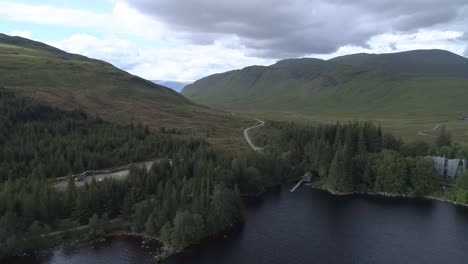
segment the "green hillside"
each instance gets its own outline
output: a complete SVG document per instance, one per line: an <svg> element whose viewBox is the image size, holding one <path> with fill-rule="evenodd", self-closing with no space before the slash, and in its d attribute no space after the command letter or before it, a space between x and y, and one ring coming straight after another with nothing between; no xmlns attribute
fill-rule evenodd
<svg viewBox="0 0 468 264"><path fill-rule="evenodd" d="M27 90L55 91L59 93L65 91L78 92L82 95L116 95L134 98L155 100L159 103L167 105L174 104L192 104L190 101L163 87L120 70L108 63L78 55L70 54L45 44L27 39L0 34L0 82L3 86Z"/></svg>
<svg viewBox="0 0 468 264"><path fill-rule="evenodd" d="M81 109L92 114L96 113L108 120L124 123L135 121L141 122L153 128L175 128L192 135L205 135L208 129L219 131L218 136L213 137L213 141L219 141L223 144L231 144L237 146L242 139L241 130L244 126L243 121L234 119L227 113L213 110L196 104L172 90L123 71L106 62L68 53L42 43L23 38L0 34L0 87L4 87L26 96L32 97L45 103L67 109Z"/></svg>
<svg viewBox="0 0 468 264"><path fill-rule="evenodd" d="M468 95L468 59L445 51L432 50L430 51L416 51L382 55L358 54L335 58L327 61L315 59L296 59L284 60L268 67L256 66L206 77L185 88L182 93L196 102L214 106L224 106L230 109L264 109L336 114L340 113L394 116L444 116L457 115L468 110L464 95Z"/></svg>
<svg viewBox="0 0 468 264"><path fill-rule="evenodd" d="M353 119L378 120L383 123L406 123L418 125L410 129L430 128L432 124L449 120L456 120L460 114L468 114L468 59L443 50L417 50L408 52L376 55L372 54L358 54L339 57L330 60L308 59L310 58L284 60L268 67L254 66L206 77L185 88L182 93L195 102L234 111L253 112L262 117L280 119L316 121L349 120ZM417 130L402 131L403 136L416 134ZM405 125L406 129L412 125Z"/></svg>
<svg viewBox="0 0 468 264"><path fill-rule="evenodd" d="M359 67L368 70L380 70L394 73L409 74L416 74L442 76L461 77L468 78L468 59L465 58L444 50L415 50L413 51L377 55L375 54L358 54L339 57L330 60L330 62L339 64L342 63Z"/></svg>

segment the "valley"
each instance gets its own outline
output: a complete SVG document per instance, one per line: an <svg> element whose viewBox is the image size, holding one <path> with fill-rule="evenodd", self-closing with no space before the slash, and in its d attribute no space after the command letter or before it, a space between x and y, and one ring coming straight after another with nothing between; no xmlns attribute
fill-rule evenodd
<svg viewBox="0 0 468 264"><path fill-rule="evenodd" d="M314 244L332 238L327 247L358 233L367 232L386 248L387 238L369 226L350 224L350 230L343 230L340 215L344 214L347 220L359 215L359 222L376 220L373 211L376 204L388 216L419 223L420 212L394 211L393 203L403 197L414 198L400 203L413 210L425 199L436 199L460 205L430 203L441 208L430 211L436 218L415 232L425 232L450 210L459 210L468 204L468 175L463 158L468 157L468 123L457 118L465 114L468 77L468 60L446 51L435 50L376 55L356 54L327 60L309 59L287 59L270 66L255 66L206 77L186 87L181 94L121 70L106 62L62 51L42 43L23 38L0 35L0 257L34 263L59 263L69 257L76 262L88 254L91 264L100 253L89 249L104 244L104 258L116 262L162 260L169 264L188 259L203 263L217 263L220 258L203 249L204 244L216 243L221 236L228 244L242 242L232 247L209 246L221 250L227 263L246 262L245 256L257 256L265 263L311 262L309 251L297 252L295 259L288 255L301 243L313 244L316 251L312 257L338 264L344 261ZM369 261L377 256L383 261L417 260L429 243L406 252L405 259L374 249L362 254L338 244L341 249L360 260ZM433 159L437 157L448 158L456 171L448 176L437 171ZM406 226L392 221L381 225L401 237ZM325 219L333 233L323 233L312 224ZM295 192L284 192L305 175L306 184L294 187ZM241 237L254 242L264 254L248 253L253 246ZM460 243L456 235L443 236L447 243ZM346 205L350 203L361 213L346 214ZM369 249L366 241L350 240L351 244ZM301 235L299 240L291 240L290 227ZM466 251L454 250L451 255L465 257ZM368 195L387 196L391 198L368 199ZM69 246L77 251L71 255L64 254ZM463 212L452 217L464 222ZM320 215L320 219L313 218L308 209ZM391 238L389 244L408 240ZM133 250L135 241L143 250ZM325 190L336 196L329 195L313 189Z"/></svg>
<svg viewBox="0 0 468 264"><path fill-rule="evenodd" d="M432 127L436 124L443 123L451 130L455 139L462 144L468 143L468 126L458 118L468 111L466 103L468 82L468 59L449 52L438 50L418 50L406 52L387 54L355 54L327 60L321 60L309 58L284 60L269 66L254 66L206 77L186 87L182 93L192 100L215 108L238 112L265 119L291 121L307 124L337 122L345 122L351 120L364 121L371 120L406 140L418 140L417 132Z"/></svg>
<svg viewBox="0 0 468 264"><path fill-rule="evenodd" d="M456 142L464 146L468 145L468 122L456 119L440 118L412 118L404 119L369 116L367 119L365 116L357 116L345 114L342 115L312 114L296 112L264 111L259 110L245 111L241 111L237 112L246 116L256 116L264 120L274 120L286 122L293 122L305 125L309 125L326 124L338 122L345 123L351 121L371 121L378 125L381 125L384 130L401 137L404 141L412 141L423 140L431 143L437 135L437 130L429 131L428 133L434 136L422 136L419 132L433 129L438 124L444 125L451 133Z"/></svg>
<svg viewBox="0 0 468 264"><path fill-rule="evenodd" d="M427 1L259 0L252 1L216 0L110 0L88 1L54 0L0 0L0 264L144 264L148 263L179 264L468 264L468 0Z"/></svg>

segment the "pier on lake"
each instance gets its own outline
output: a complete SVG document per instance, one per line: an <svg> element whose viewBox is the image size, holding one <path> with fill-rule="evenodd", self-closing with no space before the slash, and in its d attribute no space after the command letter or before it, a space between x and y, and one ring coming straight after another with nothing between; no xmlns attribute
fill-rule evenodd
<svg viewBox="0 0 468 264"><path fill-rule="evenodd" d="M309 174L305 174L307 175L302 176L301 180L289 191L292 192L293 192L305 182L309 183L310 181L311 183L311 176Z"/></svg>

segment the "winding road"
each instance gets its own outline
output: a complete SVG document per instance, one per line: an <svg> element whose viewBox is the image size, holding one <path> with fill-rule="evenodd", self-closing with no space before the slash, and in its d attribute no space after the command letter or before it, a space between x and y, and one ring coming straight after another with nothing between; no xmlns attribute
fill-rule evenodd
<svg viewBox="0 0 468 264"><path fill-rule="evenodd" d="M428 134L428 132L432 132L437 130L442 124L440 123L441 124L437 124L434 128L426 130L422 130L416 133L419 135L422 136L428 136L433 137L436 135Z"/></svg>
<svg viewBox="0 0 468 264"><path fill-rule="evenodd" d="M252 129L258 128L259 127L264 126L265 122L262 120L255 118L251 118L255 120L260 123L256 125L251 127L246 128L243 132L244 133L244 137L246 141L253 150L257 152L262 152L264 148L256 146L251 140L248 134L248 131Z"/></svg>

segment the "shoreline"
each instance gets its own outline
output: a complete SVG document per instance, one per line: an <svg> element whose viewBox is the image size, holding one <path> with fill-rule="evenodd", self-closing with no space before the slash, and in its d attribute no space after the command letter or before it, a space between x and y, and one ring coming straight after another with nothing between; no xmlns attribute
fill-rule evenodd
<svg viewBox="0 0 468 264"><path fill-rule="evenodd" d="M90 241L74 240L58 243L58 245L69 246L80 246L87 245L104 241L107 239L118 238L134 238L141 239L141 246L147 249L152 246L157 247L155 251L151 252L152 256L157 263L170 257L184 252L188 248L199 245L198 244L190 245L183 249L177 249L161 241L158 237L143 233L139 233L116 229L116 230L106 234L95 240ZM353 195L378 197L411 199L430 200L448 203L458 206L468 207L468 204L461 203L434 196L416 196L409 194L402 194L383 192L360 192L356 191L350 192L342 192L329 189L323 186L309 184L304 185L313 189L323 191L335 196L349 196ZM242 195L242 199L260 199L266 193L277 187L284 186L288 183L296 181L296 179L290 179L280 183L271 185L258 193L252 194ZM214 237L221 236L239 224L243 224L244 220L242 223L239 223L228 226L217 235L205 237L201 241ZM151 245L151 243L156 243L159 245ZM49 250L55 246L52 247L44 250Z"/></svg>
<svg viewBox="0 0 468 264"><path fill-rule="evenodd" d="M464 207L468 207L468 204L461 203L446 199L434 196L421 196L421 197L408 194L402 194L383 192L360 192L356 191L350 192L342 192L331 190L325 187L321 186L316 186L311 184L310 187L314 189L324 191L336 196L342 196L359 195L364 196L364 195L377 197L398 198L416 199L433 200L448 203L455 205Z"/></svg>
<svg viewBox="0 0 468 264"><path fill-rule="evenodd" d="M279 183L273 184L265 187L264 190L262 190L256 193L252 193L240 194L241 198L248 199L253 199L258 198L265 194L267 192L274 188L276 188L284 185L291 182L297 181L297 179L288 179Z"/></svg>
<svg viewBox="0 0 468 264"><path fill-rule="evenodd" d="M183 252L184 249L178 250L172 246L168 245L155 236L149 235L145 233L128 232L122 231L116 231L105 235L103 239L120 237L127 238L137 238L142 240L141 247L148 249L151 246L145 246L143 245L154 243L158 243L158 248L155 253L153 257L157 263L174 255ZM157 245L152 245L155 246Z"/></svg>

